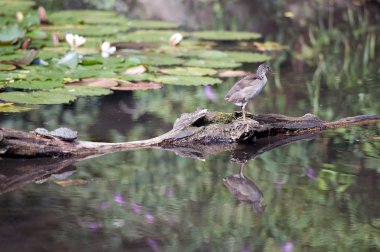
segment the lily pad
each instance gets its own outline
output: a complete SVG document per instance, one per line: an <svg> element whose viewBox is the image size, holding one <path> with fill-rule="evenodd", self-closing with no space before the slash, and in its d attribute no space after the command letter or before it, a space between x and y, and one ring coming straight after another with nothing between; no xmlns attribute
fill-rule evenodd
<svg viewBox="0 0 380 252"><path fill-rule="evenodd" d="M155 76L151 74L141 74L137 75L126 75L120 76L117 78L123 80L128 81L137 81L135 82L147 81L152 80Z"/></svg>
<svg viewBox="0 0 380 252"><path fill-rule="evenodd" d="M267 55L263 54L249 52L237 51L230 51L210 50L206 50L202 49L204 50L193 50L183 51L181 52L181 56L194 58L211 59L217 59L234 61L239 62L248 62L252 63L257 62L261 62L266 61L271 59L271 57Z"/></svg>
<svg viewBox="0 0 380 252"><path fill-rule="evenodd" d="M46 39L48 38L48 34L45 31L37 29L35 29L33 30L29 32L28 32L26 36L29 38L36 39Z"/></svg>
<svg viewBox="0 0 380 252"><path fill-rule="evenodd" d="M116 34L120 32L124 32L128 30L128 27L122 26L99 25L79 25L68 24L64 25L48 26L42 28L46 31L51 31L58 32L61 38L62 37L63 37L65 33L72 33L87 37L93 37L108 36Z"/></svg>
<svg viewBox="0 0 380 252"><path fill-rule="evenodd" d="M140 30L142 31L137 31L129 33L125 36L118 36L114 41L121 42L119 41L130 42L168 42L170 38L175 31L169 31L163 30L165 31L155 30Z"/></svg>
<svg viewBox="0 0 380 252"><path fill-rule="evenodd" d="M137 75L142 74L146 72L147 72L147 68L146 67L142 65L138 65L138 66L131 67L126 70L123 74L126 75Z"/></svg>
<svg viewBox="0 0 380 252"><path fill-rule="evenodd" d="M16 42L25 36L26 31L20 27L19 26L18 24L12 24L14 25L3 26L1 30L0 31L0 44L12 44Z"/></svg>
<svg viewBox="0 0 380 252"><path fill-rule="evenodd" d="M192 59L187 61L183 64L186 66L195 67L215 68L219 68L230 69L235 68L241 66L241 64L239 63L228 60L224 60L198 59Z"/></svg>
<svg viewBox="0 0 380 252"><path fill-rule="evenodd" d="M49 19L55 24L112 24L125 24L127 20L123 16L118 16L116 13L109 11L85 10L70 10L66 11L62 11L53 13L49 15Z"/></svg>
<svg viewBox="0 0 380 252"><path fill-rule="evenodd" d="M23 89L30 90L28 89L37 90L46 90L51 89L60 88L64 86L62 82L56 81L27 81L21 80L23 81L17 81L9 84L8 87L19 89Z"/></svg>
<svg viewBox="0 0 380 252"><path fill-rule="evenodd" d="M87 78L85 79L81 79L78 81L66 83L64 83L68 86L87 86L103 88L111 88L116 86L119 84L116 80L108 78Z"/></svg>
<svg viewBox="0 0 380 252"><path fill-rule="evenodd" d="M251 40L261 38L261 34L252 32L248 32L228 31L199 31L201 32L196 32L192 33L192 36L199 39L208 40L233 41L240 40Z"/></svg>
<svg viewBox="0 0 380 252"><path fill-rule="evenodd" d="M0 62L0 71L10 71L16 69L16 66L8 64L1 64Z"/></svg>
<svg viewBox="0 0 380 252"><path fill-rule="evenodd" d="M3 60L2 63L10 64L15 65L27 65L31 64L31 63L36 57L38 53L38 51L33 49L29 51L21 58L9 60Z"/></svg>
<svg viewBox="0 0 380 252"><path fill-rule="evenodd" d="M187 50L182 52L180 56L195 58L215 59L227 58L227 52L218 50L211 50L200 49L196 50Z"/></svg>
<svg viewBox="0 0 380 252"><path fill-rule="evenodd" d="M61 58L57 63L59 65L65 66L70 68L73 69L77 67L77 66L81 61L81 55L78 53L74 51L70 51Z"/></svg>
<svg viewBox="0 0 380 252"><path fill-rule="evenodd" d="M131 56L126 60L132 63L141 64L151 65L162 66L175 65L179 65L183 63L183 60L175 57L170 56L163 54L147 54L143 55L137 55Z"/></svg>
<svg viewBox="0 0 380 252"><path fill-rule="evenodd" d="M8 46L0 46L0 55L10 55L14 53L18 48L18 46L10 45L6 45Z"/></svg>
<svg viewBox="0 0 380 252"><path fill-rule="evenodd" d="M227 71L222 71L218 73L218 77L224 78L229 77L240 77L245 76L249 74L249 72L238 70L225 70Z"/></svg>
<svg viewBox="0 0 380 252"><path fill-rule="evenodd" d="M270 56L263 54L246 52L242 52L238 51L239 52L228 51L230 52L226 52L228 58L237 62L246 62L251 63L262 62L270 60L271 58Z"/></svg>
<svg viewBox="0 0 380 252"><path fill-rule="evenodd" d="M160 69L159 72L170 75L174 75L191 76L199 76L214 75L218 72L215 70L210 68L192 67L177 67L175 68L168 68Z"/></svg>
<svg viewBox="0 0 380 252"><path fill-rule="evenodd" d="M221 83L221 80L216 78L207 77L191 76L177 76L167 75L163 75L157 77L153 79L154 81L166 84L183 85L190 86L207 85L211 85Z"/></svg>
<svg viewBox="0 0 380 252"><path fill-rule="evenodd" d="M124 91L149 90L154 89L160 89L164 86L163 85L162 83L148 82L134 82L136 83L128 82L122 82L124 83L120 83L118 86L110 88L113 90Z"/></svg>
<svg viewBox="0 0 380 252"><path fill-rule="evenodd" d="M12 113L28 111L34 109L32 108L24 107L15 105L12 103L0 103L0 113Z"/></svg>
<svg viewBox="0 0 380 252"><path fill-rule="evenodd" d="M25 13L29 11L35 4L35 2L27 0L3 0L1 1L0 2L0 7L1 5L0 12L1 16L10 16L14 17L15 13L18 11Z"/></svg>
<svg viewBox="0 0 380 252"><path fill-rule="evenodd" d="M87 86L66 86L65 88L58 90L57 89L57 93L68 94L78 96L95 96L108 95L112 93L110 90L102 88Z"/></svg>
<svg viewBox="0 0 380 252"><path fill-rule="evenodd" d="M75 79L86 78L96 77L99 78L108 78L116 76L116 74L115 73L111 71L107 71L103 70L102 71L83 68L82 69L78 69L71 71L66 72L66 77L69 78Z"/></svg>
<svg viewBox="0 0 380 252"><path fill-rule="evenodd" d="M150 20L129 20L127 24L128 24L129 27L137 29L173 29L179 27L179 24L171 22L160 21Z"/></svg>
<svg viewBox="0 0 380 252"><path fill-rule="evenodd" d="M254 42L254 46L258 49L257 50L264 52L262 51L279 51L283 50L288 49L288 46L279 44L278 42L271 41L267 41L262 43L258 42Z"/></svg>
<svg viewBox="0 0 380 252"><path fill-rule="evenodd" d="M73 102L76 98L76 96L68 93L62 93L45 91L27 92L22 92L17 91L13 92L8 92L0 93L0 99L4 100L5 101L24 104L61 104Z"/></svg>
<svg viewBox="0 0 380 252"><path fill-rule="evenodd" d="M27 69L29 70L30 69L29 73L27 75L27 79L30 81L47 81L49 80L54 81L58 81L62 83L62 79L65 77L65 73L62 70L62 69L50 67L39 67L31 66Z"/></svg>

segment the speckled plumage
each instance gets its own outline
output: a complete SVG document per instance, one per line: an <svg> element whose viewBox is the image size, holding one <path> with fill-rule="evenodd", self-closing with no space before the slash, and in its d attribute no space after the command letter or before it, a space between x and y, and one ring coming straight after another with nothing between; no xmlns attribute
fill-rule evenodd
<svg viewBox="0 0 380 252"><path fill-rule="evenodd" d="M269 66L265 64L261 64L257 69L256 73L247 75L243 78L234 84L234 85L229 91L225 97L225 101L226 100L238 106L242 106L243 114L243 118L245 121L245 106L247 105L248 101L254 98L262 91L265 86L267 82L266 73L269 69Z"/></svg>

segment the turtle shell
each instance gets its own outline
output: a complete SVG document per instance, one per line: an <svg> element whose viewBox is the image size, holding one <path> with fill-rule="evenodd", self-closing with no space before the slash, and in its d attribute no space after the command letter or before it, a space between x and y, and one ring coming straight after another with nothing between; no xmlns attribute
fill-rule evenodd
<svg viewBox="0 0 380 252"><path fill-rule="evenodd" d="M50 131L50 135L56 137L60 138L65 141L73 141L77 138L78 132L76 131L74 131L68 128L59 128L52 131Z"/></svg>

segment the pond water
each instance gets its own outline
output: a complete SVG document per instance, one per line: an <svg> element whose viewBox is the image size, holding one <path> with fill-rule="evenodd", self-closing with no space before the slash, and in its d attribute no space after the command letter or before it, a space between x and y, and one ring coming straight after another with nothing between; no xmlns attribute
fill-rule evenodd
<svg viewBox="0 0 380 252"><path fill-rule="evenodd" d="M170 151L151 149L114 153L72 163L58 159L20 160L0 159L0 182L18 176L12 184L2 183L0 199L0 251L251 251L380 251L380 204L378 198L380 191L380 127L377 123L328 131L273 148L269 151L259 151L259 144L267 145L277 139L267 138L252 146L243 146L238 150L213 154L202 160L179 156ZM170 130L176 118L199 107L217 111L233 111L239 109L222 98L238 78L227 78L220 84L212 86L182 86L168 85L158 90L123 92L115 91L112 95L80 98L70 105L43 105L38 109L20 113L0 113L0 126L27 131L40 127L52 129L63 126L78 130L80 140L115 142L139 140L158 136ZM332 62L341 60L335 54L312 65L297 66L297 57L290 53L281 54L286 58L268 78L268 84L262 94L247 106L248 111L255 113L277 113L293 116L315 113L322 119L331 120L362 114L380 114L380 83L378 47L374 59L342 73L336 70ZM254 192L256 198L262 198L262 206L241 202L229 190L226 180L232 180L246 194ZM258 64L245 64L240 69L254 71ZM237 160L244 161L244 178L238 176L240 164ZM37 172L44 167L60 172ZM327 64L327 70L321 70L321 64ZM349 62L356 65L354 56ZM328 79L331 73L335 82ZM31 182L28 176L35 178Z"/></svg>

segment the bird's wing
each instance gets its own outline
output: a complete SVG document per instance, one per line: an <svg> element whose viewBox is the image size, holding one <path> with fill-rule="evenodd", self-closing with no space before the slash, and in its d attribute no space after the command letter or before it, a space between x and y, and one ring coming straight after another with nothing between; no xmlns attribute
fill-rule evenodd
<svg viewBox="0 0 380 252"><path fill-rule="evenodd" d="M239 92L239 91L252 85L252 81L253 81L259 78L258 77L256 74L249 74L234 84L234 85L228 92L225 97L226 100L228 100L234 93Z"/></svg>

